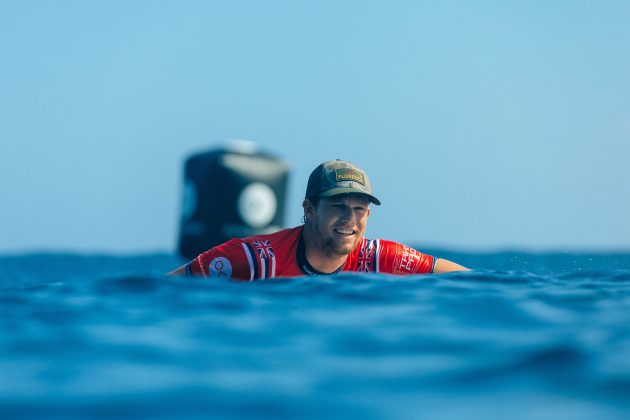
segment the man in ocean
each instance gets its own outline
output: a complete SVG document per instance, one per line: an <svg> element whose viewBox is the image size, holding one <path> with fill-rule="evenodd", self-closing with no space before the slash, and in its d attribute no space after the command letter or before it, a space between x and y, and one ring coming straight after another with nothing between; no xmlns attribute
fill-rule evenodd
<svg viewBox="0 0 630 420"><path fill-rule="evenodd" d="M232 239L205 252L169 274L201 275L205 277L244 280L254 280L278 277L294 277L308 275L327 275L343 272L372 272L402 275L462 271L468 269L451 261L421 253L403 244L380 239L372 240L364 238L367 221L370 214L369 204L381 205L380 201L372 194L371 184L365 171L348 161L336 160L322 163L310 175L303 204L304 214L304 225L264 235Z"/></svg>

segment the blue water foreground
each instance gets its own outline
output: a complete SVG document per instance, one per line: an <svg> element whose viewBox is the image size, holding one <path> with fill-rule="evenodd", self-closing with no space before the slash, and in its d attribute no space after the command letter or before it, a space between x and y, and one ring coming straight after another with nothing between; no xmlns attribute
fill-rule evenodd
<svg viewBox="0 0 630 420"><path fill-rule="evenodd" d="M270 280L253 283L164 276L183 261L170 254L128 256L61 254L35 254L0 256L0 418L310 418L415 419L488 418L559 419L627 418L630 411L630 253L527 253L511 252L476 254L434 252L476 269L471 272L440 275L399 277L370 274L342 274L336 276Z"/></svg>

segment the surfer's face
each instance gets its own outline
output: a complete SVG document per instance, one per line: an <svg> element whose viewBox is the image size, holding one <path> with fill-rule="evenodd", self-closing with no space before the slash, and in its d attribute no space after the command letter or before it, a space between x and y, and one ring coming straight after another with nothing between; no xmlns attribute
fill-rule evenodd
<svg viewBox="0 0 630 420"><path fill-rule="evenodd" d="M314 207L310 202L305 204L305 213L314 244L322 253L332 256L338 256L350 254L364 237L365 230L370 211L368 198L361 194L343 194L327 198L322 198Z"/></svg>

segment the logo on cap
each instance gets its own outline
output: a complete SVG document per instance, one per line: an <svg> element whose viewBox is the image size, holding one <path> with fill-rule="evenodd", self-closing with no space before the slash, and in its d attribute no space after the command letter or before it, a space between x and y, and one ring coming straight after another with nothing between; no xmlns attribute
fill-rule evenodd
<svg viewBox="0 0 630 420"><path fill-rule="evenodd" d="M357 170L352 168L341 168L339 169L335 169L336 180L337 182L348 181L353 181L365 186L365 180L363 174Z"/></svg>

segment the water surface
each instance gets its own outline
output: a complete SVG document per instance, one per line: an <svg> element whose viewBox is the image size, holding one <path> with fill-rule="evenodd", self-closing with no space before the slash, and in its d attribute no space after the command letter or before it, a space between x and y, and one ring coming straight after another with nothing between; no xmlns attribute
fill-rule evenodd
<svg viewBox="0 0 630 420"><path fill-rule="evenodd" d="M297 278L248 283L167 277L162 274L182 262L172 255L147 255L130 257L39 254L0 257L0 417L134 417L171 418L175 417L364 418L627 418L630 401L630 254L532 254L516 253L461 254L435 253L478 269L472 272L432 276L397 277L381 275L342 274L332 277Z"/></svg>

